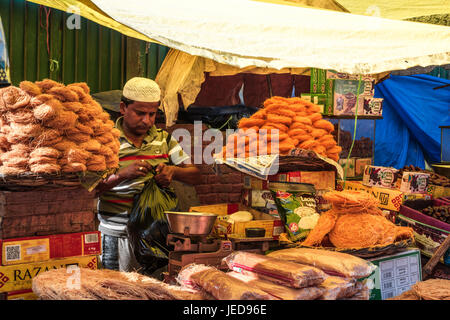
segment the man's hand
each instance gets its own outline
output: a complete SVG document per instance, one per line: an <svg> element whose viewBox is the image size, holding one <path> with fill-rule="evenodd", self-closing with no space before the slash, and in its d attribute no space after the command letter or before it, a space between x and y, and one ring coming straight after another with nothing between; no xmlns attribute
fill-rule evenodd
<svg viewBox="0 0 450 320"><path fill-rule="evenodd" d="M165 163L160 163L156 168L156 172L155 179L158 185L162 186L163 187L168 187L174 177L177 167L175 166L166 165Z"/></svg>
<svg viewBox="0 0 450 320"><path fill-rule="evenodd" d="M117 174L120 178L121 180L134 179L138 177L146 176L148 173L152 168L152 167L149 163L144 160L137 160L130 165L120 170Z"/></svg>

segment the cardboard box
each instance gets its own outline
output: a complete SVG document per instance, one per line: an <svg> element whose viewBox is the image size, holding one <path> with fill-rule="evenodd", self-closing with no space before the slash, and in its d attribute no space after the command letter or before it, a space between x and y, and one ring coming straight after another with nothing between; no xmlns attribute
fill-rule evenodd
<svg viewBox="0 0 450 320"><path fill-rule="evenodd" d="M433 198L450 197L450 187L446 187L429 184L427 188L427 194L431 195Z"/></svg>
<svg viewBox="0 0 450 320"><path fill-rule="evenodd" d="M315 68L311 68L310 70L311 74L310 83L310 93L317 94L317 93L321 94L325 94L325 88L326 70L322 69Z"/></svg>
<svg viewBox="0 0 450 320"><path fill-rule="evenodd" d="M338 163L342 166L344 174L345 174L346 171L346 178L355 177L356 174L355 169L356 162L355 158L351 158L349 159L339 159Z"/></svg>
<svg viewBox="0 0 450 320"><path fill-rule="evenodd" d="M326 109L325 106L326 106L327 98L326 94L320 94L306 93L302 93L301 96L301 98L314 104L315 104L320 107L320 113L324 114Z"/></svg>
<svg viewBox="0 0 450 320"><path fill-rule="evenodd" d="M401 214L398 213L397 220L402 226L412 227L416 246L419 248L422 254L430 258L431 258L436 251L439 247L445 240L450 233L450 232L431 226L416 220L412 219ZM448 249L445 254L441 257L440 262L446 265L450 266L450 249Z"/></svg>
<svg viewBox="0 0 450 320"><path fill-rule="evenodd" d="M277 208L271 192L270 190L257 190L243 189L241 198L243 204L248 207L261 209L263 208L269 210L277 210Z"/></svg>
<svg viewBox="0 0 450 320"><path fill-rule="evenodd" d="M389 167L373 166L365 166L363 177L363 184L367 186L374 186L386 188L396 189L409 194L426 194L429 180L429 174L420 172L403 172L403 175L400 177L397 169Z"/></svg>
<svg viewBox="0 0 450 320"><path fill-rule="evenodd" d="M348 80L359 80L361 76L361 81L375 81L374 77L370 75L359 75L344 73L339 72L332 70L327 70L326 74L326 78L329 79Z"/></svg>
<svg viewBox="0 0 450 320"><path fill-rule="evenodd" d="M266 230L265 237L269 238L278 239L278 237L284 230L284 225L280 219L243 205L244 204L221 204L202 206L191 207L188 211L195 212L205 212L217 214L219 216L214 227L216 233L221 236L225 236L232 234L245 238L245 228L263 228ZM247 222L240 222L230 223L225 220L220 218L237 212L238 211L248 211L253 214L254 220Z"/></svg>
<svg viewBox="0 0 450 320"><path fill-rule="evenodd" d="M355 176L358 177L362 177L364 173L365 167L372 164L372 158L356 158L355 163Z"/></svg>
<svg viewBox="0 0 450 320"><path fill-rule="evenodd" d="M323 198L323 195L331 190L326 190L316 189L316 196L317 212L321 213L332 209L332 204Z"/></svg>
<svg viewBox="0 0 450 320"><path fill-rule="evenodd" d="M383 100L382 98L375 98L368 96L364 96L362 103L358 105L358 115L371 116L377 117L382 116L382 112Z"/></svg>
<svg viewBox="0 0 450 320"><path fill-rule="evenodd" d="M421 199L430 199L431 197L425 194L405 194L399 190L384 188L375 187L371 187L363 185L361 181L345 181L345 190L355 190L364 191L371 194L379 200L379 208L394 211L399 212L400 208L404 201L408 200ZM343 190L344 181L338 179L336 190Z"/></svg>
<svg viewBox="0 0 450 320"><path fill-rule="evenodd" d="M393 223L396 224L397 224L397 218L398 212L390 210L383 209L382 212L383 216Z"/></svg>
<svg viewBox="0 0 450 320"><path fill-rule="evenodd" d="M37 300L40 298L31 290L22 290L20 291L15 291L6 293L6 300Z"/></svg>
<svg viewBox="0 0 450 320"><path fill-rule="evenodd" d="M400 191L413 194L418 193L424 194L427 193L427 189L429 181L430 175L426 173L416 172L404 172L402 178L401 177Z"/></svg>
<svg viewBox="0 0 450 320"><path fill-rule="evenodd" d="M335 190L335 181L336 175L334 171L293 171L291 172L280 173L275 175L269 176L269 181L278 182L289 182L304 183L313 184L316 189L328 189Z"/></svg>
<svg viewBox="0 0 450 320"><path fill-rule="evenodd" d="M29 263L14 265L0 267L0 292L7 292L30 289L32 288L32 279L43 272L53 269L63 268L72 265L93 269L97 269L98 263L98 256L85 256L83 257L75 257L59 259L54 259L43 262Z"/></svg>
<svg viewBox="0 0 450 320"><path fill-rule="evenodd" d="M398 170L394 168L388 167L374 166L370 165L365 167L363 177L363 184L367 186L372 186L384 188L398 189L400 185L398 178Z"/></svg>
<svg viewBox="0 0 450 320"><path fill-rule="evenodd" d="M1 265L10 265L33 262L46 261L51 259L60 258L80 256L97 255L101 254L101 238L99 230L91 232L66 234L61 234L46 236L21 238L0 240L1 248Z"/></svg>
<svg viewBox="0 0 450 320"><path fill-rule="evenodd" d="M364 93L368 86L371 88L371 82L363 82L358 90L359 81L351 80L334 80L333 113L335 115L354 115L357 110L357 104L364 106ZM362 107L358 107L358 109Z"/></svg>
<svg viewBox="0 0 450 320"><path fill-rule="evenodd" d="M258 178L251 176L247 175L243 175L243 187L244 189L263 190L268 190L268 185L269 181L267 180L258 179Z"/></svg>
<svg viewBox="0 0 450 320"><path fill-rule="evenodd" d="M332 79L326 79L325 86L326 84L326 90L325 92L326 96L325 109L323 113L325 115L333 115L334 97L334 80Z"/></svg>
<svg viewBox="0 0 450 320"><path fill-rule="evenodd" d="M378 267L373 275L368 278L368 282L373 284L373 288L371 289L370 300L385 300L397 296L410 289L412 285L422 280L420 252L418 249L411 249L396 254L367 259Z"/></svg>

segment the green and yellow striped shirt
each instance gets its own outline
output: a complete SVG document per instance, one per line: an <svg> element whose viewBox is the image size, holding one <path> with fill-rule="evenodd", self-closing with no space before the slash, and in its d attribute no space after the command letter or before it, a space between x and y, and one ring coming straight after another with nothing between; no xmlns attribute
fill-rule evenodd
<svg viewBox="0 0 450 320"><path fill-rule="evenodd" d="M116 121L116 126L121 132L120 140L119 163L119 168L127 167L137 160L143 160L147 161L154 167L161 163L166 163L170 165L179 165L190 158L172 136L167 143L169 133L152 125L140 148L136 147L124 134L122 126L123 120L123 116ZM103 233L114 236L126 236L126 225L128 221L129 213L132 207L133 199L136 194L140 193L145 184L149 179L153 179L153 174L149 173L147 176L123 181L113 188L105 192L99 197L98 210L98 217L100 222L99 229Z"/></svg>

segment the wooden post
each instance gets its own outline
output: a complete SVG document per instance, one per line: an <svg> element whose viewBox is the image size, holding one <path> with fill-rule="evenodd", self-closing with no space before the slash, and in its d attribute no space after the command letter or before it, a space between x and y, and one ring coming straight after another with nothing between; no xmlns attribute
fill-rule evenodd
<svg viewBox="0 0 450 320"><path fill-rule="evenodd" d="M423 280L431 275L434 268L436 266L440 259L450 247L450 235L448 235L442 244L441 244L433 255L423 268Z"/></svg>
<svg viewBox="0 0 450 320"><path fill-rule="evenodd" d="M140 48L141 42L135 38L127 37L126 40L126 77L125 82L134 77L142 76L142 69L140 55Z"/></svg>

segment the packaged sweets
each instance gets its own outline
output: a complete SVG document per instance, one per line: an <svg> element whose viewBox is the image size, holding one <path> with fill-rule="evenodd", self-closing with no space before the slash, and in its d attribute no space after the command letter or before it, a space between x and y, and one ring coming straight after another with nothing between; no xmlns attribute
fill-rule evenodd
<svg viewBox="0 0 450 320"><path fill-rule="evenodd" d="M316 194L315 186L311 184L288 182L272 182L268 184L271 191L281 219L284 222L286 231L291 241L297 241L304 238L309 234L310 230L314 228L320 216L317 211Z"/></svg>

